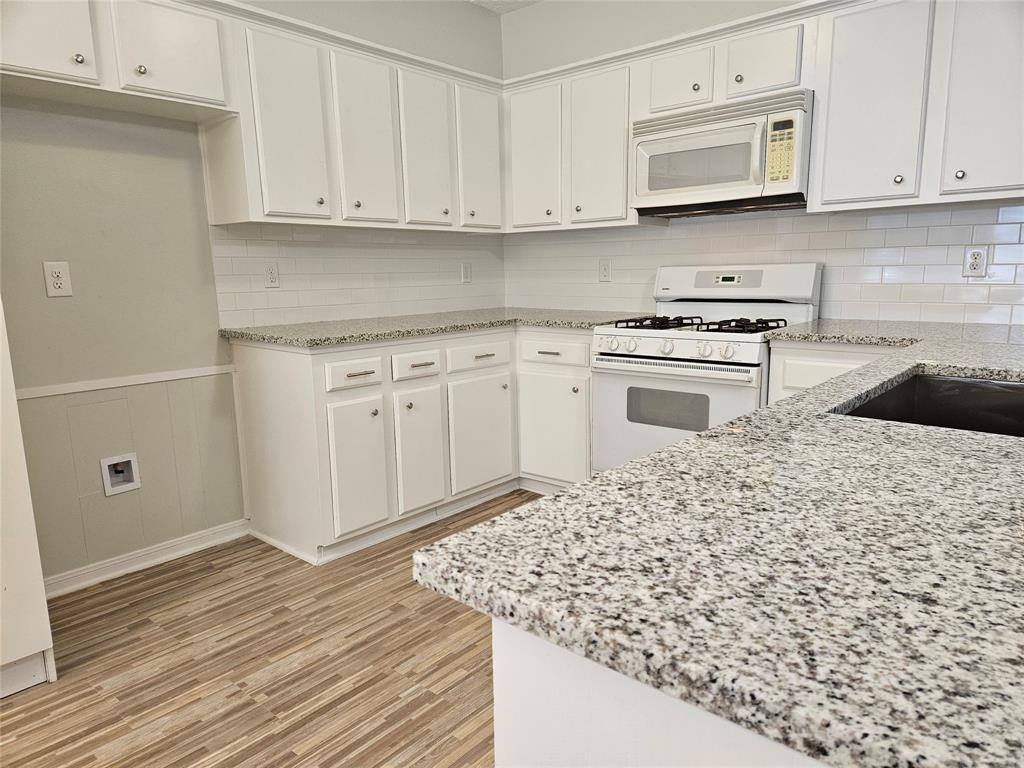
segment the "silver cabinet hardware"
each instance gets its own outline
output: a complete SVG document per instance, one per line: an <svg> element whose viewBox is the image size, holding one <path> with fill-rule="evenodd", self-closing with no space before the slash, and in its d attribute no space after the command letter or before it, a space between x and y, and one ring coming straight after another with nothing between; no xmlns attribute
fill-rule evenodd
<svg viewBox="0 0 1024 768"><path fill-rule="evenodd" d="M471 210L470 209L469 214L471 217L475 217L476 213L475 210Z"/></svg>
<svg viewBox="0 0 1024 768"><path fill-rule="evenodd" d="M317 201L317 205L324 205L325 203L325 198L323 197L318 197L316 203Z"/></svg>
<svg viewBox="0 0 1024 768"><path fill-rule="evenodd" d="M359 199L354 202L354 207L358 209L362 207L362 203Z"/></svg>
<svg viewBox="0 0 1024 768"><path fill-rule="evenodd" d="M740 83L744 82L744 78L742 74L737 74L734 78L735 82Z"/></svg>
<svg viewBox="0 0 1024 768"><path fill-rule="evenodd" d="M963 170L957 170L954 175L957 180L961 180L965 178L967 173Z"/></svg>
<svg viewBox="0 0 1024 768"><path fill-rule="evenodd" d="M904 179L903 175L898 174L893 178L893 182L897 184L901 184L902 183Z"/></svg>
<svg viewBox="0 0 1024 768"><path fill-rule="evenodd" d="M503 390L507 390L509 387L510 386L506 383L504 383L500 386Z"/></svg>
<svg viewBox="0 0 1024 768"><path fill-rule="evenodd" d="M355 372L350 372L346 374L346 378L353 378L365 376L374 374L377 371L370 369L372 370L367 370Z"/></svg>
<svg viewBox="0 0 1024 768"><path fill-rule="evenodd" d="M370 415L373 417L377 417L375 416L379 415L379 409L375 408L371 410Z"/></svg>
<svg viewBox="0 0 1024 768"><path fill-rule="evenodd" d="M413 402L409 401L405 406L407 410L412 410L414 406Z"/></svg>
<svg viewBox="0 0 1024 768"><path fill-rule="evenodd" d="M84 55L80 53L76 53L73 57L73 61L78 64L84 64L86 60Z"/></svg>
<svg viewBox="0 0 1024 768"><path fill-rule="evenodd" d="M409 367L414 369L421 368L429 367L435 365L435 361L428 361L424 362L412 363Z"/></svg>
<svg viewBox="0 0 1024 768"><path fill-rule="evenodd" d="M542 350L538 350L537 353L538 355L553 356L560 356L562 352L556 351Z"/></svg>
<svg viewBox="0 0 1024 768"><path fill-rule="evenodd" d="M575 207L575 211L577 212L581 212L582 210L582 206L580 205L576 205Z"/></svg>
<svg viewBox="0 0 1024 768"><path fill-rule="evenodd" d="M552 215L552 209L548 208L547 210L546 208L546 215L548 215L548 216Z"/></svg>
<svg viewBox="0 0 1024 768"><path fill-rule="evenodd" d="M691 87L694 92L698 92L702 89L699 83L693 83Z"/></svg>
<svg viewBox="0 0 1024 768"><path fill-rule="evenodd" d="M442 212L444 216L449 214L449 210L448 208L444 208Z"/></svg>
<svg viewBox="0 0 1024 768"><path fill-rule="evenodd" d="M474 355L474 359L478 360L490 358L495 357L495 353L485 353L479 354Z"/></svg>
<svg viewBox="0 0 1024 768"><path fill-rule="evenodd" d="M572 392L575 394L579 392L579 387L577 386L573 386L572 388Z"/></svg>
<svg viewBox="0 0 1024 768"><path fill-rule="evenodd" d="M136 68L136 72L140 75L144 75L148 73L148 68L144 65L139 64Z"/></svg>

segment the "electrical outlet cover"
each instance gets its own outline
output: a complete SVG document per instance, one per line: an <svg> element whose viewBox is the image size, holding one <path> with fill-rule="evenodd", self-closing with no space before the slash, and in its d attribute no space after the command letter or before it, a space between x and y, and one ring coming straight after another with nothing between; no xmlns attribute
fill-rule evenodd
<svg viewBox="0 0 1024 768"><path fill-rule="evenodd" d="M972 245L965 247L963 261L962 275L965 277L983 277L987 276L988 257L988 246L980 246Z"/></svg>
<svg viewBox="0 0 1024 768"><path fill-rule="evenodd" d="M460 265L460 279L462 284L467 284L472 282L472 264L468 262L462 262Z"/></svg>
<svg viewBox="0 0 1024 768"><path fill-rule="evenodd" d="M611 269L611 259L600 259L598 263L598 276L599 282L612 282Z"/></svg>
<svg viewBox="0 0 1024 768"><path fill-rule="evenodd" d="M266 288L280 288L280 276L277 262L265 262L264 269L264 284Z"/></svg>
<svg viewBox="0 0 1024 768"><path fill-rule="evenodd" d="M72 296L72 289L69 262L58 262L48 261L43 263L46 291L47 297L57 297Z"/></svg>

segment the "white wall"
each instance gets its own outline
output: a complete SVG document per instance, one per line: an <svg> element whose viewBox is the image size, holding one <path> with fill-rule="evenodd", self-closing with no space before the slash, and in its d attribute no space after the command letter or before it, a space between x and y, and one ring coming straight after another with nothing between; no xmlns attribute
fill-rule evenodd
<svg viewBox="0 0 1024 768"><path fill-rule="evenodd" d="M506 235L504 246L507 304L517 306L652 311L655 268L665 265L818 261L824 264L822 315L838 318L1024 324L1024 245L1021 240L1024 200L1004 204L943 206L813 215L804 213L752 214L674 220L669 227L641 227L570 233ZM963 278L960 269L965 243L993 244L994 261L986 278ZM613 282L601 283L597 280L598 259L611 259Z"/></svg>
<svg viewBox="0 0 1024 768"><path fill-rule="evenodd" d="M373 42L491 76L500 77L502 72L500 26L497 15L483 8L463 0L278 0L245 0L249 5L298 19Z"/></svg>
<svg viewBox="0 0 1024 768"><path fill-rule="evenodd" d="M795 0L544 0L538 3L504 14L501 18L501 42L504 77L511 78L570 64L601 55L661 40L792 4Z"/></svg>

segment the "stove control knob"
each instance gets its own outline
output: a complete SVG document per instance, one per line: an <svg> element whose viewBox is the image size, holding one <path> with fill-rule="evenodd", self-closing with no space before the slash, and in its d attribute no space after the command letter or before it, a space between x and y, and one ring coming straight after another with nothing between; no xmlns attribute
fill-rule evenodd
<svg viewBox="0 0 1024 768"><path fill-rule="evenodd" d="M616 351L619 347L619 341L617 337L612 337L608 339L607 346L610 351Z"/></svg>
<svg viewBox="0 0 1024 768"><path fill-rule="evenodd" d="M710 357L713 351L713 350L709 342L699 342L697 346L697 352L700 357L705 358Z"/></svg>
<svg viewBox="0 0 1024 768"><path fill-rule="evenodd" d="M735 346L731 344L726 344L719 348L719 353L722 358L728 360L733 358L735 354L736 350Z"/></svg>
<svg viewBox="0 0 1024 768"><path fill-rule="evenodd" d="M627 351L631 353L636 351L638 347L638 340L635 338L630 338L626 343L626 347Z"/></svg>
<svg viewBox="0 0 1024 768"><path fill-rule="evenodd" d="M665 340L661 347L661 352L665 355L670 355L674 350L674 345L673 341L669 340Z"/></svg>

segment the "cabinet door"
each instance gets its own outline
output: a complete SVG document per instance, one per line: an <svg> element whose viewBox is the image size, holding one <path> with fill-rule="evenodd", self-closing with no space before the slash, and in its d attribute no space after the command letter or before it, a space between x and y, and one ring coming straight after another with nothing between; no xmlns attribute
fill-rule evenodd
<svg viewBox="0 0 1024 768"><path fill-rule="evenodd" d="M443 423L441 389L439 384L431 386L394 393L395 434L396 444L399 513L405 514L442 501L445 495L443 448Z"/></svg>
<svg viewBox="0 0 1024 768"><path fill-rule="evenodd" d="M528 226L558 224L561 219L561 84L556 84L509 95L509 171L511 178L511 214L513 226Z"/></svg>
<svg viewBox="0 0 1024 768"><path fill-rule="evenodd" d="M961 0L956 4L952 53L949 81L941 188L946 192L1010 189L1024 187L1024 4L1019 0Z"/></svg>
<svg viewBox="0 0 1024 768"><path fill-rule="evenodd" d="M395 68L385 63L338 51L331 52L335 104L341 159L342 212L345 219L398 222L399 218L398 199L401 177L397 150L398 128L394 108Z"/></svg>
<svg viewBox="0 0 1024 768"><path fill-rule="evenodd" d="M570 84L571 156L571 222L582 222L619 219L625 218L627 192L626 169L628 106L628 70L623 68L575 80Z"/></svg>
<svg viewBox="0 0 1024 768"><path fill-rule="evenodd" d="M589 478L590 457L589 378L581 375L551 374L520 371L518 376L519 390L520 465L521 472L566 482L577 482Z"/></svg>
<svg viewBox="0 0 1024 768"><path fill-rule="evenodd" d="M512 424L511 373L504 373L448 383L450 456L452 493L456 494L512 474L514 470Z"/></svg>
<svg viewBox="0 0 1024 768"><path fill-rule="evenodd" d="M318 49L314 46L292 39L249 29L248 42L262 191L265 214L275 215L330 218L326 200L328 184Z"/></svg>
<svg viewBox="0 0 1024 768"><path fill-rule="evenodd" d="M385 442L384 407L382 394L377 394L359 399L327 405L328 428L335 536L341 536L372 524L385 521L389 510L386 467L387 457Z"/></svg>
<svg viewBox="0 0 1024 768"><path fill-rule="evenodd" d="M701 104L711 100L713 91L712 82L713 54L714 48L706 47L661 57L650 62L650 112L654 112Z"/></svg>
<svg viewBox="0 0 1024 768"><path fill-rule="evenodd" d="M187 9L170 7L137 0L121 0L112 4L118 71L121 87L127 90L150 92L207 102L224 104L225 99L219 23L215 18L195 13Z"/></svg>
<svg viewBox="0 0 1024 768"><path fill-rule="evenodd" d="M918 193L927 75L930 55L931 3L903 0L898 2L860 6L835 16L831 29L831 46L826 89L826 111L816 129L823 131L823 152L821 193L823 203L911 197Z"/></svg>
<svg viewBox="0 0 1024 768"><path fill-rule="evenodd" d="M410 223L443 224L449 225L453 222L452 170L450 149L451 129L450 83L439 78L415 72L399 70L399 83L402 156L405 180L406 221Z"/></svg>
<svg viewBox="0 0 1024 768"><path fill-rule="evenodd" d="M4 0L0 5L0 60L5 68L78 81L96 82L98 78L89 0L54 0L50 2L35 0Z"/></svg>
<svg viewBox="0 0 1024 768"><path fill-rule="evenodd" d="M802 49L802 26L794 26L731 40L726 43L726 55L727 59L726 74L727 78L726 93L728 97L736 97L784 87L797 85L800 80L800 65Z"/></svg>
<svg viewBox="0 0 1024 768"><path fill-rule="evenodd" d="M501 226L500 159L500 94L457 84L455 88L456 98L458 145L458 159L461 208L460 222L463 226L496 228Z"/></svg>

